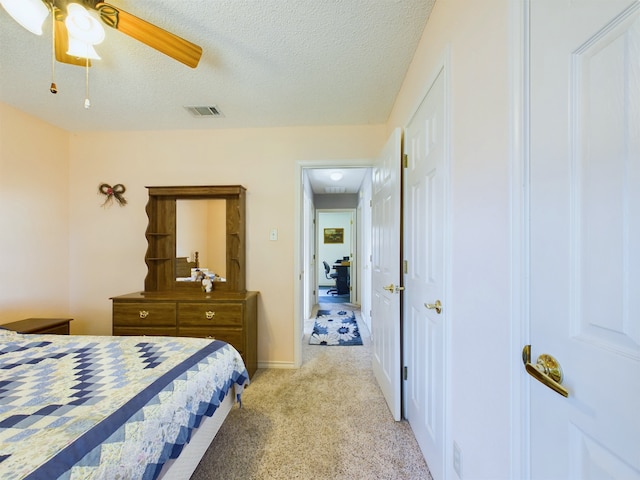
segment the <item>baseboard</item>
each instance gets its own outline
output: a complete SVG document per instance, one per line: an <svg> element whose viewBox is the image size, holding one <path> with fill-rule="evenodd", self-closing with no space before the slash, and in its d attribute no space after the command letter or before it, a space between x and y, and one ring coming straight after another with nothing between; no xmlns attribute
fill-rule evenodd
<svg viewBox="0 0 640 480"><path fill-rule="evenodd" d="M293 362L279 362L275 361L277 362L258 362L258 369L266 368L281 369L295 369L297 368Z"/></svg>

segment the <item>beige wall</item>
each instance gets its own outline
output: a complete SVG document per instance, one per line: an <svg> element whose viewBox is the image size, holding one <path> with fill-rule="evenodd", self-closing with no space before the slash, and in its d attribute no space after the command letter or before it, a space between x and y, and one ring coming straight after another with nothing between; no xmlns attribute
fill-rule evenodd
<svg viewBox="0 0 640 480"><path fill-rule="evenodd" d="M447 317L450 339L450 368L448 372L450 429L445 466L453 479L451 448L455 441L463 452L463 474L465 478L509 479L511 458L510 425L511 369L519 367L517 358L510 358L510 258L510 203L509 110L510 106L509 61L509 0L437 0L387 126L388 134L394 127L407 125L443 62L447 64L451 140L450 161L450 245L451 277L447 286Z"/></svg>
<svg viewBox="0 0 640 480"><path fill-rule="evenodd" d="M3 287L0 291L0 324L31 316L73 316L72 334L111 334L111 297L143 289L146 267L144 263L147 191L145 185L240 184L247 188L247 289L259 291L259 360L261 364L292 366L293 359L293 282L294 194L296 162L372 158L382 146L384 126L214 130L205 131L69 133L51 126L6 105L0 104L0 277ZM115 203L103 208L104 196L97 194L100 183L125 184L127 205L122 207ZM278 242L269 241L269 230L278 228Z"/></svg>
<svg viewBox="0 0 640 480"><path fill-rule="evenodd" d="M69 185L68 167L69 155L68 134L4 104L0 105L0 324L35 316L69 316L69 211L68 207Z"/></svg>
<svg viewBox="0 0 640 480"><path fill-rule="evenodd" d="M334 127L154 132L108 132L72 134L69 167L71 261L70 266L72 315L76 318L73 333L109 334L111 330L111 304L109 297L142 289L146 271L144 256L147 246L144 234L147 223L145 209L148 185L241 184L247 188L247 289L260 291L259 309L258 362L288 366L293 364L293 331L294 319L293 296L294 209L295 193L295 162L374 157L383 144L384 126L366 127ZM126 186L127 207L100 208L101 198L95 194L101 182L112 184L121 183ZM269 241L269 230L278 228L278 241Z"/></svg>

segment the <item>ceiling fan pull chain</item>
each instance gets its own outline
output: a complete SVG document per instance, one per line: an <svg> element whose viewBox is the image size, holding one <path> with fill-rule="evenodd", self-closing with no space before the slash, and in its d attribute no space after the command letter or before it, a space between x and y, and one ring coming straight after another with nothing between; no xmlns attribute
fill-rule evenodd
<svg viewBox="0 0 640 480"><path fill-rule="evenodd" d="M51 94L57 94L57 87L55 81L55 12L52 6L52 16L51 14L52 22L52 75L50 89Z"/></svg>
<svg viewBox="0 0 640 480"><path fill-rule="evenodd" d="M85 65L86 74L85 78L86 82L86 93L85 97L84 106L85 109L90 109L91 105L89 98L89 58L86 58L86 67Z"/></svg>

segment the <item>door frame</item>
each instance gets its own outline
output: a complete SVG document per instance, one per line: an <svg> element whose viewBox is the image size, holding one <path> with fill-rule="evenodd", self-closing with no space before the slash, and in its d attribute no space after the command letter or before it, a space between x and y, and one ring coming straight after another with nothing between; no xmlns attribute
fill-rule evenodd
<svg viewBox="0 0 640 480"><path fill-rule="evenodd" d="M530 457L530 416L529 387L522 362L522 347L529 344L530 330L529 274L530 270L529 215L530 187L530 157L529 153L530 145L530 77L529 60L530 32L529 28L530 0L509 0L509 31L510 113L509 130L511 241L511 260L510 279L512 287L510 302L510 317L515 320L511 323L510 348L511 367L510 434L510 478L530 479L531 472Z"/></svg>
<svg viewBox="0 0 640 480"><path fill-rule="evenodd" d="M358 273L360 268L356 258L358 234L360 235L357 224L357 208L323 208L321 209L315 208L315 236L317 240L320 238L319 223L319 217L321 214L342 213L347 213L351 215L350 236L350 243L349 248L352 259L351 262L356 268L350 272L351 282L351 287L349 293L349 302L356 305L358 300L357 287L359 277ZM319 241L315 241L315 259L316 257L314 277L315 281L316 300L319 287L318 279L322 271L324 273L324 267L321 263L323 259L319 257L320 246Z"/></svg>
<svg viewBox="0 0 640 480"><path fill-rule="evenodd" d="M309 264L309 259L303 258L304 254L303 242L307 241L304 230L303 214L304 202L304 190L303 186L305 169L326 168L371 168L373 164L373 159L363 159L329 160L322 161L316 160L299 160L294 163L294 265L293 269L294 303L294 319L293 323L294 343L294 357L293 368L299 368L302 363L302 342L304 334L304 325L305 317L303 296L304 294L304 266Z"/></svg>

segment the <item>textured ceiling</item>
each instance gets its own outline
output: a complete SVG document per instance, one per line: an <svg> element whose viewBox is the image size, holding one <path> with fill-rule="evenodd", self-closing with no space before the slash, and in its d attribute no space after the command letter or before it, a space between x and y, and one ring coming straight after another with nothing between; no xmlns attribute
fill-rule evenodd
<svg viewBox="0 0 640 480"><path fill-rule="evenodd" d="M96 47L102 58L89 71L89 95L92 106L87 111L83 106L85 95L85 68L56 63L55 78L59 93L55 96L48 91L52 76L50 17L45 23L43 36L36 36L21 27L0 7L0 100L68 131L194 129L324 125L377 124L386 122L435 0L126 0L111 0L114 5L202 46L204 52L198 68L192 69L107 26L105 41ZM193 117L183 106L216 105L225 117Z"/></svg>

